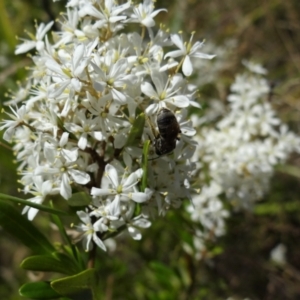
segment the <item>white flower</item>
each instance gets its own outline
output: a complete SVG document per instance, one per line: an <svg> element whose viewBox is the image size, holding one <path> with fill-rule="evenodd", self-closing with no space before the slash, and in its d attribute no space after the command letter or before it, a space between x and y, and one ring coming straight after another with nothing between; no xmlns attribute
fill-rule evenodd
<svg viewBox="0 0 300 300"><path fill-rule="evenodd" d="M34 197L27 199L27 201L38 204L42 204L42 203L45 199L47 195L54 194L57 192L53 188L52 182L50 180L44 181L44 179L40 176L33 176L33 185L29 193L34 195ZM37 208L29 207L31 206L27 206L23 208L22 214L28 213L28 218L29 220L33 220L39 210Z"/></svg>
<svg viewBox="0 0 300 300"><path fill-rule="evenodd" d="M8 106L16 105L20 102L24 101L28 97L32 82L30 81L32 80L28 80L25 84L24 86L19 83L17 83L18 85L18 90L12 92L9 96L11 98L10 100L5 102L4 104Z"/></svg>
<svg viewBox="0 0 300 300"><path fill-rule="evenodd" d="M300 153L300 137L298 136L294 133L290 131L289 130L287 125L282 123L277 134L278 142L278 148L288 154L294 152L294 151Z"/></svg>
<svg viewBox="0 0 300 300"><path fill-rule="evenodd" d="M145 26L146 27L151 27L155 26L155 22L153 18L160 12L163 11L168 11L165 9L159 9L154 11L154 1L152 0L143 0L143 4L139 4L133 8L133 12L130 17L129 21L134 22L138 22Z"/></svg>
<svg viewBox="0 0 300 300"><path fill-rule="evenodd" d="M261 75L265 75L267 74L267 70L264 68L259 64L255 63L252 61L243 60L242 62L244 66L248 68L251 72L256 73Z"/></svg>
<svg viewBox="0 0 300 300"><path fill-rule="evenodd" d="M46 34L50 29L54 23L53 20L46 25L43 23L40 24L37 29L36 35L34 37L32 34L28 33L32 40L28 40L20 38L20 40L24 40L24 43L17 46L17 48L15 52L16 55L19 54L25 53L34 48L36 48L36 50L40 52L44 50L44 43L42 40Z"/></svg>
<svg viewBox="0 0 300 300"><path fill-rule="evenodd" d="M56 178L56 182L60 187L60 193L65 199L69 199L71 197L72 193L71 187L72 179L77 183L83 185L87 184L90 180L90 176L85 172L77 169L77 165L76 163L78 156L78 150L76 149L68 153L70 154L60 158L59 157L57 151L54 147L52 148L48 147L47 156L50 164L37 166L34 173L36 175L41 175L45 176L50 175L54 176ZM59 158L54 161L51 160L58 157Z"/></svg>
<svg viewBox="0 0 300 300"><path fill-rule="evenodd" d="M272 106L268 103L264 103L261 105L259 104L254 106L252 110L253 115L256 115L257 121L258 133L263 136L269 135L271 136L275 136L276 134L276 129L275 131L276 126L280 125L280 120L276 117L275 112L271 107Z"/></svg>
<svg viewBox="0 0 300 300"><path fill-rule="evenodd" d="M194 45L192 45L193 33L191 36L189 43L184 43L181 37L177 34L174 34L170 36L172 41L180 50L171 51L165 55L165 58L169 57L173 57L174 58L179 56L183 56L185 58L184 59L182 67L183 74L186 76L190 76L192 74L193 70L193 66L191 60L192 57L206 59L211 59L215 57L215 55L210 55L200 52L199 49L203 47L204 42L200 43L198 40Z"/></svg>
<svg viewBox="0 0 300 300"><path fill-rule="evenodd" d="M120 15L123 11L128 9L130 6L130 2L128 2L118 6L116 5L115 1L111 0L105 0L104 7L99 10L91 3L84 3L84 5L80 8L79 12L79 16L82 18L86 16L91 16L95 18L98 20L94 25L95 28L109 27L110 29L114 29L113 25L122 21L126 20L127 16L123 15Z"/></svg>
<svg viewBox="0 0 300 300"><path fill-rule="evenodd" d="M126 94L126 89L127 85L132 84L136 81L136 77L131 74L127 74L126 70L128 67L128 63L127 59L120 59L114 63L112 56L114 52L108 52L104 66L99 66L94 63L92 63L95 73L94 85L93 85L96 90L101 92L107 87L112 96L114 100L121 104L125 104L128 100L128 96Z"/></svg>
<svg viewBox="0 0 300 300"><path fill-rule="evenodd" d="M151 222L148 220L144 218L140 217L136 217L127 225L128 231L132 238L136 240L140 240L142 237L140 230L137 228L148 228L151 226Z"/></svg>
<svg viewBox="0 0 300 300"><path fill-rule="evenodd" d="M122 207L120 217L117 219L112 220L111 224L112 230L120 227L124 225L126 225L128 232L132 238L136 240L140 240L142 238L142 234L141 233L140 228L148 228L151 226L151 222L142 214L134 217L135 207L135 205L131 202L127 202L122 204ZM149 194L149 191L145 192ZM149 195L152 195L151 191Z"/></svg>
<svg viewBox="0 0 300 300"><path fill-rule="evenodd" d="M189 106L189 98L185 95L181 94L177 94L180 90L180 86L182 78L180 75L174 76L171 81L164 73L161 73L156 70L152 70L151 77L156 89L156 91L153 87L149 82L143 82L141 86L142 92L146 95L152 100L157 101L153 104L149 105L147 109L146 108L146 113L150 115L158 112L160 108L165 107L169 104L179 107L183 108Z"/></svg>
<svg viewBox="0 0 300 300"><path fill-rule="evenodd" d="M76 117L76 121L80 122L82 124L80 125L73 123L65 123L65 128L69 131L73 133L77 136L80 135L78 139L78 147L83 150L87 147L88 143L88 135L89 135L98 141L102 141L103 139L103 135L101 131L99 131L99 126L97 120L98 119L86 118L85 110L81 110L77 113Z"/></svg>
<svg viewBox="0 0 300 300"><path fill-rule="evenodd" d="M109 200L105 201L94 198L93 200L93 204L92 208L93 210L90 214L90 216L95 216L98 218L104 218L108 220L113 221L118 220L120 213L120 208L115 201L111 201Z"/></svg>
<svg viewBox="0 0 300 300"><path fill-rule="evenodd" d="M90 251L93 247L93 245L92 241L99 247L105 251L106 251L106 248L103 242L99 237L97 233L101 233L106 231L107 230L107 226L103 224L101 219L100 219L94 223L92 223L91 219L88 213L87 213L83 211L78 211L77 214L80 219L82 223L77 226L76 225L77 230L83 233L83 242L85 245L85 249L86 251Z"/></svg>
<svg viewBox="0 0 300 300"><path fill-rule="evenodd" d="M3 135L4 140L9 141L11 141L13 136L14 135L17 128L19 126L23 124L27 124L28 115L27 112L25 105L24 105L19 108L20 109L14 110L11 106L10 108L13 113L14 114L5 113L10 116L12 120L5 120L1 122L2 126L1 125L0 130L6 129Z"/></svg>
<svg viewBox="0 0 300 300"><path fill-rule="evenodd" d="M61 59L65 63L62 65L52 58L47 60L46 63L48 70L53 72L52 75L55 83L49 86L48 91L50 98L56 98L62 94L64 90L69 89L71 93L78 92L82 89L82 84L80 78L84 79L86 77L83 73L89 62L91 57L84 55L89 50L82 43L76 46L73 56L67 54L66 58L61 55ZM65 55L65 53L60 53Z"/></svg>
<svg viewBox="0 0 300 300"><path fill-rule="evenodd" d="M117 170L113 165L107 164L105 168L105 175L110 181L111 188L97 188L93 187L91 191L91 196L114 196L114 200L116 203L120 203L120 201L125 201L132 200L138 203L144 202L148 200L148 196L146 193L134 191L134 187L137 185L141 178L142 174L142 169L138 169L138 170L132 173L127 177L128 174L124 171L121 182L119 182L119 175Z"/></svg>
<svg viewBox="0 0 300 300"><path fill-rule="evenodd" d="M191 215L192 220L197 221L201 223L205 230L212 232L215 236L219 236L224 234L225 230L225 218L229 217L228 210L224 209L223 205L221 201L218 197L222 192L222 186L214 182L209 186L204 186L199 195L194 195L192 201L192 205L187 208Z"/></svg>
<svg viewBox="0 0 300 300"><path fill-rule="evenodd" d="M82 31L77 29L79 20L78 11L77 9L67 9L66 16L63 21L61 25L61 27L62 31L54 33L54 38L58 39L57 43L55 44L55 48L56 48L63 44L67 44L73 41L73 39L79 38L83 38L84 34Z"/></svg>
<svg viewBox="0 0 300 300"><path fill-rule="evenodd" d="M283 244L281 243L279 244L271 250L270 257L271 260L279 265L285 265L287 261L286 255L287 249L287 247Z"/></svg>

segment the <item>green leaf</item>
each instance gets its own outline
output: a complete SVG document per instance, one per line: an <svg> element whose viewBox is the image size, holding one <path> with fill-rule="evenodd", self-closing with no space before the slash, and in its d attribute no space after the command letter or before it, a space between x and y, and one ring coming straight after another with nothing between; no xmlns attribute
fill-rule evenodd
<svg viewBox="0 0 300 300"><path fill-rule="evenodd" d="M30 201L15 197L9 195L3 194L0 193L0 200L6 200L20 204L24 204L24 205L39 209L39 210L47 212L52 214L65 215L69 215L68 213L63 211L48 207L43 205L30 202Z"/></svg>
<svg viewBox="0 0 300 300"><path fill-rule="evenodd" d="M68 205L72 206L73 207L82 206L86 206L91 204L91 198L87 193L83 192L79 192L74 194L68 200Z"/></svg>
<svg viewBox="0 0 300 300"><path fill-rule="evenodd" d="M144 113L140 113L134 121L125 145L126 146L130 146L138 144L141 140L141 136L142 136L145 125L145 115Z"/></svg>
<svg viewBox="0 0 300 300"><path fill-rule="evenodd" d="M70 245L68 246L73 246L72 242L68 234L67 233L63 224L61 221L61 220L57 215L53 215L51 216L53 221L58 228L65 241L66 242Z"/></svg>
<svg viewBox="0 0 300 300"><path fill-rule="evenodd" d="M47 253L51 254L55 250L51 243L47 240L45 236L41 234L33 224L23 216L11 205L7 203L0 201L0 224L3 229L18 239L25 245L31 249L34 253L43 254Z"/></svg>
<svg viewBox="0 0 300 300"><path fill-rule="evenodd" d="M147 183L148 167L148 156L150 145L150 140L146 140L143 147L142 162L143 175L142 179L141 184L141 191L144 192L146 187L147 187Z"/></svg>
<svg viewBox="0 0 300 300"><path fill-rule="evenodd" d="M277 167L276 165L276 170L280 171L286 174L288 174L295 177L300 178L300 168L295 166L289 165L278 165Z"/></svg>
<svg viewBox="0 0 300 300"><path fill-rule="evenodd" d="M24 297L26 297L32 299L44 299L42 300L59 298L62 296L52 289L50 283L41 281L40 282L28 283L24 284L19 290L19 294Z"/></svg>
<svg viewBox="0 0 300 300"><path fill-rule="evenodd" d="M220 246L214 246L212 250L210 252L212 255L217 256L223 253L224 251L224 249Z"/></svg>
<svg viewBox="0 0 300 300"><path fill-rule="evenodd" d="M0 21L1 35L1 39L5 44L9 45L10 49L13 50L15 46L16 42L16 39L14 35L15 31L15 27L12 18L10 18L8 13L8 9L7 9L4 1L0 1Z"/></svg>
<svg viewBox="0 0 300 300"><path fill-rule="evenodd" d="M45 255L39 255L27 257L27 258L23 260L20 266L24 269L29 270L35 271L52 272L57 272L59 273L71 275L76 273L79 271L76 265L73 260L72 260L66 255L62 253L57 253L53 255L55 256Z"/></svg>
<svg viewBox="0 0 300 300"><path fill-rule="evenodd" d="M75 275L52 281L51 284L52 287L55 291L64 296L68 296L73 294L77 294L83 292L83 291L88 289L92 291L94 298L92 299L99 299L100 296L98 291L97 290L97 274L95 269L89 269Z"/></svg>
<svg viewBox="0 0 300 300"><path fill-rule="evenodd" d="M171 277L175 275L175 273L173 269L169 266L163 264L163 263L156 261L151 261L149 265L150 269L151 269L157 273L155 274L158 274L163 278L167 280Z"/></svg>
<svg viewBox="0 0 300 300"><path fill-rule="evenodd" d="M168 289L172 289L171 290L179 288L180 284L180 281L178 277L176 272L170 267L161 263L156 261L152 261L149 266L152 271L154 272L156 279L159 283L161 285L162 285Z"/></svg>
<svg viewBox="0 0 300 300"><path fill-rule="evenodd" d="M289 201L291 202L281 203L269 203L271 202L257 204L254 209L254 213L257 215L278 215L282 213L295 213L299 214L300 210L299 203L299 201Z"/></svg>
<svg viewBox="0 0 300 300"><path fill-rule="evenodd" d="M65 247L66 252L75 259L73 260L77 262L78 262L81 267L76 271L79 272L85 269L85 263L84 263L82 255L79 252L77 247L75 246L70 237L67 233L64 225L61 221L60 217L56 215L52 215L53 222L56 224L59 229L60 232L66 242L69 246L69 248L67 247ZM50 200L50 205L52 205L52 203Z"/></svg>
<svg viewBox="0 0 300 300"><path fill-rule="evenodd" d="M81 263L82 259L80 255L79 256L76 250L76 247L72 242L70 238L65 229L65 227L58 216L57 215L53 215L51 216L53 220L53 221L57 226L58 227L60 232L64 239L68 244L72 252L71 253L71 254L76 262L79 260ZM78 272L80 271L79 269Z"/></svg>
<svg viewBox="0 0 300 300"><path fill-rule="evenodd" d="M70 270L69 274L72 275L76 274L82 271L82 269L76 260L77 259L63 253L57 252L53 254L53 255L65 265L65 267L69 268ZM84 266L83 268L85 269L86 267ZM75 246L75 250L76 252L76 248ZM80 254L79 256L81 256Z"/></svg>

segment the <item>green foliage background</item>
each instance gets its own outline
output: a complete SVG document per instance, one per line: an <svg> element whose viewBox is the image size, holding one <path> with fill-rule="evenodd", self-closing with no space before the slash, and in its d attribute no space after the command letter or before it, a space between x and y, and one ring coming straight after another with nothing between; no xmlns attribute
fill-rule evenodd
<svg viewBox="0 0 300 300"><path fill-rule="evenodd" d="M116 252L110 255L99 251L100 285L105 300L114 299L225 299L231 296L235 299L300 299L300 209L299 196L300 158L294 155L286 166L280 166L272 182L270 193L259 203L253 212L244 212L234 213L228 221L228 234L211 245L203 261L196 261L182 250L182 241L191 241L191 234L187 216L183 213L183 209L169 213L167 217L157 220L152 227L144 232L143 241L136 242L127 237L120 237ZM268 78L274 87L271 102L283 121L289 124L290 128L299 133L300 85L300 0L253 0L175 1L159 0L156 6L168 8L169 14L161 13L156 20L170 25L171 31L183 30L188 33L195 30L197 38L205 39L221 46L227 39L237 39L238 45L230 59L228 68L221 75L216 85L206 85L200 91L202 104L212 98L217 98L225 101L229 87L236 73L241 71L241 59L252 58L263 64L269 71ZM2 0L0 6L0 107L9 89L17 90L17 81L26 78L25 66L30 66L30 60L25 56L13 56L14 48L17 42L15 36L24 36L23 29L34 32L34 18L40 22L47 22L57 17L60 11L64 10L64 1L53 3L49 0L16 0L12 1ZM17 292L20 285L40 276L46 281L48 274L29 274L19 268L19 264L31 252L0 228L0 299L16 300L23 299ZM10 148L0 143L0 192L18 196L18 189L16 169ZM287 263L283 266L274 265L269 258L270 252L279 242L287 245ZM47 214L41 213L34 222L45 234L49 233L52 241L60 241L60 237L51 231L49 227ZM68 224L69 220L63 220Z"/></svg>

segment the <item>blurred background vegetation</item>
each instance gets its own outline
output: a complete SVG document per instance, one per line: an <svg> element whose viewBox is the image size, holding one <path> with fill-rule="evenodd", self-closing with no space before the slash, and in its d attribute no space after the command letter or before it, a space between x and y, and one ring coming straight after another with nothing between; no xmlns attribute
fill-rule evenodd
<svg viewBox="0 0 300 300"><path fill-rule="evenodd" d="M103 299L226 299L230 297L234 299L300 299L300 184L300 161L298 156L291 157L288 166L280 166L272 181L270 192L257 205L253 212L236 212L228 219L226 235L211 244L202 261L197 261L182 250L182 240L187 241L191 239L187 217L181 209L170 213L164 218L158 219L151 228L145 231L141 242L136 242L127 237L119 239L117 249L111 256L101 252L101 284L103 288ZM196 30L196 37L221 47L229 40L236 40L236 46L229 56L216 84L207 84L200 87L200 100L203 105L213 98L225 100L235 75L242 70L241 59L254 59L268 69L268 77L273 90L270 100L282 120L293 130L299 134L300 100L300 0L252 0L226 0L203 1L197 0L175 1L157 0L156 8L167 8L169 13L160 13L156 19L158 23L162 22L169 25L171 31L176 32L181 30L187 34ZM58 17L60 12L64 10L65 0L54 3L50 0L1 0L0 8L0 108L5 100L5 94L18 88L18 82L26 77L26 66L30 66L30 59L23 55L15 56L14 51L17 41L14 36L25 37L24 30L35 33L33 20L46 23ZM23 299L18 294L18 289L21 284L44 274L29 274L19 268L19 264L28 253L27 249L2 230L0 236L0 299ZM18 190L16 168L10 148L0 144L0 192L18 196ZM286 264L276 265L270 259L270 251L280 243L286 246ZM44 214L40 214L34 221L44 233L49 229ZM59 239L53 235L53 240Z"/></svg>

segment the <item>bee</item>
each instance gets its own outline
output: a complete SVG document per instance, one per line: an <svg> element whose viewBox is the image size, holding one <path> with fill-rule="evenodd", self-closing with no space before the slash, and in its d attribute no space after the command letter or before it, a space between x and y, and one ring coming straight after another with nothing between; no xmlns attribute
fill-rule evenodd
<svg viewBox="0 0 300 300"><path fill-rule="evenodd" d="M153 132L155 137L154 145L155 149L155 153L159 156L172 152L176 147L176 141L179 140L179 135L181 132L179 124L174 114L168 109L163 108L158 112L156 121L159 133L151 126Z"/></svg>

